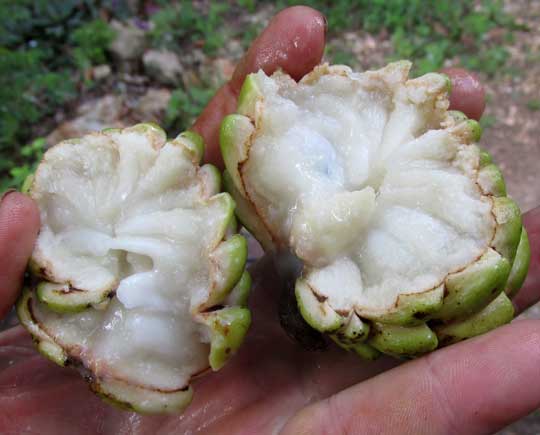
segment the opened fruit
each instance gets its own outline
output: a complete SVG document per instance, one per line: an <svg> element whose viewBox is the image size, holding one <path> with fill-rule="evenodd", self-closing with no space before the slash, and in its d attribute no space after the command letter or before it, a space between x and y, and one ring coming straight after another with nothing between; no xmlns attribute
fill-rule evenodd
<svg viewBox="0 0 540 435"><path fill-rule="evenodd" d="M151 124L140 124L123 130L113 129L62 142L47 152L28 186L30 195L38 204L41 214L41 228L30 263L32 280L18 302L18 313L22 323L32 334L41 352L61 365L74 365L79 368L94 390L108 400L139 412L174 412L186 406L192 398L190 379L210 367L217 371L240 345L250 324L250 314L245 305L250 285L249 274L244 270L247 254L246 240L235 232L234 202L228 193L220 193L220 173L211 165L198 166L205 148L201 137L190 131L169 142L161 129Z"/></svg>
<svg viewBox="0 0 540 435"><path fill-rule="evenodd" d="M281 71L267 77L262 71L248 76L239 95L238 114L227 116L221 127L221 147L226 166L225 185L237 202L237 216L268 250L290 249L304 263L303 272L296 282L296 298L300 312L310 326L329 335L340 345L370 359L380 352L398 356L416 356L446 344L488 331L513 319L512 298L528 273L529 247L518 206L507 196L502 175L487 153L476 145L481 133L480 125L459 112L449 111L450 80L445 75L433 73L409 80L410 63L402 60L375 71L356 73L344 66L318 66L298 83Z"/></svg>

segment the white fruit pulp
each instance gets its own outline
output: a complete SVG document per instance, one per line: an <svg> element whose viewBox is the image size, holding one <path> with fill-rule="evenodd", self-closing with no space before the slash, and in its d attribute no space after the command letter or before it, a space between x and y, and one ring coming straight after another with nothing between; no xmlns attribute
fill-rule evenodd
<svg viewBox="0 0 540 435"><path fill-rule="evenodd" d="M298 84L281 76L268 77L260 71L255 78L263 96L254 139L242 170L248 194L269 227L291 243L297 255L313 268L308 280L329 302L334 309L348 310L355 306L376 310L390 309L399 294L420 292L438 286L447 274L460 269L482 255L492 237L495 223L491 212L492 200L482 195L476 183L477 149L462 143L441 124L448 103L446 99L434 100L429 94L429 87L438 86L442 78L436 75L426 76L421 83L378 85L368 75L351 73L322 75L315 80Z"/></svg>
<svg viewBox="0 0 540 435"><path fill-rule="evenodd" d="M67 282L82 290L116 289L116 295L104 310L89 310L75 314L58 314L41 307L36 314L43 322L50 334L66 347L77 349L83 362L99 376L109 376L163 390L171 390L184 387L191 376L208 366L208 333L204 327L194 321L191 310L207 298L210 281L208 252L225 217L225 210L216 202L202 201L202 188L196 167L180 147L167 143L158 151L142 133L124 133L86 136L83 143L63 144L50 150L36 175L34 197L41 207L42 228L36 250L38 256L47 260L50 274L59 282Z"/></svg>

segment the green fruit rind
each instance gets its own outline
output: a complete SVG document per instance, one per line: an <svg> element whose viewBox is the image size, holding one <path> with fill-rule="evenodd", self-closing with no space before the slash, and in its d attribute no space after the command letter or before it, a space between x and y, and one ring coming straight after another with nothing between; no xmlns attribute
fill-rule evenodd
<svg viewBox="0 0 540 435"><path fill-rule="evenodd" d="M49 335L44 332L39 325L35 322L30 305L31 301L32 293L28 287L25 287L16 304L16 312L21 323L31 334L39 352L47 358L61 366L65 366L68 359L66 352L56 343L52 339Z"/></svg>
<svg viewBox="0 0 540 435"><path fill-rule="evenodd" d="M234 201L230 194L226 193L219 193L208 199L208 202L220 202L223 209L225 215L220 224L216 232L215 246L217 246L225 236L230 225L232 220L234 219L234 211L236 206Z"/></svg>
<svg viewBox="0 0 540 435"><path fill-rule="evenodd" d="M248 309L240 307L229 307L219 310L201 314L202 320L211 330L211 346L209 358L210 367L215 371L219 370L242 343L251 323L251 315Z"/></svg>
<svg viewBox="0 0 540 435"><path fill-rule="evenodd" d="M492 163L493 163L493 159L490 153L484 149L480 147L479 148L480 153L479 156L479 165L480 169Z"/></svg>
<svg viewBox="0 0 540 435"><path fill-rule="evenodd" d="M238 234L219 244L217 248L210 254L212 284L209 296L201 307L211 307L217 304L221 304L239 281L244 271L247 258L247 243L245 238Z"/></svg>
<svg viewBox="0 0 540 435"><path fill-rule="evenodd" d="M192 131L184 131L177 136L173 141L173 143L181 143L190 154L191 154L193 162L199 164L202 160L204 155L205 149L205 144L202 136Z"/></svg>
<svg viewBox="0 0 540 435"><path fill-rule="evenodd" d="M246 307L248 300L252 282L251 276L247 270L244 271L239 281L231 291L225 300L226 305L232 305L237 306Z"/></svg>
<svg viewBox="0 0 540 435"><path fill-rule="evenodd" d="M26 194L24 195L28 194L32 186L34 179L34 174L32 173L33 174L29 174L25 179L21 187L21 193Z"/></svg>
<svg viewBox="0 0 540 435"><path fill-rule="evenodd" d="M481 125L477 121L469 119L466 123L468 126L470 130L471 134L471 141L474 142L478 142L481 138L483 131Z"/></svg>
<svg viewBox="0 0 540 435"><path fill-rule="evenodd" d="M120 132L125 133L133 132L138 133L145 135L152 144L155 149L159 149L165 143L167 139L166 132L158 125L151 122L147 122L134 125L120 130Z"/></svg>
<svg viewBox="0 0 540 435"><path fill-rule="evenodd" d="M478 260L468 266L464 270L449 275L446 279L445 284L447 294L439 311L432 317L447 322L474 314L493 300L503 290L511 268L510 262L492 249L488 249Z"/></svg>
<svg viewBox="0 0 540 435"><path fill-rule="evenodd" d="M193 394L193 389L189 386L179 390L170 392L157 390L156 391L127 384L121 381L109 379L101 379L90 384L91 389L107 402L122 409L135 411L141 414L153 414L157 413L168 414L176 413L182 411L191 402Z"/></svg>
<svg viewBox="0 0 540 435"><path fill-rule="evenodd" d="M373 347L363 342L351 344L342 342L334 335L330 335L330 337L337 345L346 350L351 352L355 352L357 355L366 360L375 360L382 354Z"/></svg>
<svg viewBox="0 0 540 435"><path fill-rule="evenodd" d="M468 119L463 122L459 122L458 124L453 127L452 131L455 136L460 139L461 142L465 144L470 144L475 143L479 141L482 135L482 129L479 123L474 120Z"/></svg>
<svg viewBox="0 0 540 435"><path fill-rule="evenodd" d="M68 284L60 284L43 281L36 286L36 294L39 301L43 303L51 310L60 313L74 313L82 311L88 308L94 304L99 304L108 298L108 294L114 290L112 289L100 292L79 290L73 288Z"/></svg>
<svg viewBox="0 0 540 435"><path fill-rule="evenodd" d="M119 133L123 130L120 128L110 127L101 130L101 133L108 134L114 134Z"/></svg>
<svg viewBox="0 0 540 435"><path fill-rule="evenodd" d="M226 169L223 174L223 182L224 188L233 198L236 204L235 212L240 221L259 242L265 250L273 250L274 246L273 239L261 220L260 220L253 207L243 196L236 187L229 172Z"/></svg>
<svg viewBox="0 0 540 435"><path fill-rule="evenodd" d="M521 237L522 223L521 213L519 208L513 200L507 197L493 198L493 207L492 211L497 224L495 235L491 243L492 247L511 262L513 262L518 246Z"/></svg>
<svg viewBox="0 0 540 435"><path fill-rule="evenodd" d="M468 118L463 112L455 110L452 110L447 112L449 116L453 119L456 124L459 123L466 121Z"/></svg>
<svg viewBox="0 0 540 435"><path fill-rule="evenodd" d="M378 323L374 323L372 331L372 336L367 343L382 353L400 357L408 357L423 354L431 351L437 348L438 344L438 340L436 335L425 323L417 326L407 327Z"/></svg>
<svg viewBox="0 0 540 435"><path fill-rule="evenodd" d="M353 313L350 317L346 324L339 330L333 334L334 338L345 345L351 345L360 342L365 341L369 335L370 327L368 323L362 321L357 315Z"/></svg>
<svg viewBox="0 0 540 435"><path fill-rule="evenodd" d="M230 220L226 231L225 238L227 239L235 235L238 231L238 221L235 214L233 214Z"/></svg>
<svg viewBox="0 0 540 435"><path fill-rule="evenodd" d="M477 335L483 334L495 328L503 325L511 321L514 315L514 308L512 303L505 293L501 293L498 297L483 309L475 314L462 321L440 326L435 329L441 345L445 345L454 343Z"/></svg>
<svg viewBox="0 0 540 435"><path fill-rule="evenodd" d="M484 194L493 196L498 197L506 197L506 187L504 179L502 174L499 168L494 164L487 164L482 167L478 172L477 181L478 185L480 186Z"/></svg>
<svg viewBox="0 0 540 435"><path fill-rule="evenodd" d="M526 278L530 262L530 246L528 236L525 228L523 226L522 230L520 240L514 260L506 286L506 293L509 298L513 298L522 286Z"/></svg>
<svg viewBox="0 0 540 435"><path fill-rule="evenodd" d="M334 332L343 326L345 322L343 317L334 311L326 300L319 300L316 296L307 282L303 278L296 281L295 291L298 307L302 316L311 327L321 332Z"/></svg>
<svg viewBox="0 0 540 435"><path fill-rule="evenodd" d="M223 158L226 166L237 189L245 196L245 191L239 171L239 164L243 162L247 159L249 150L249 141L251 136L254 131L254 127L250 119L244 115L234 114L225 117L221 125L220 132L220 145Z"/></svg>
<svg viewBox="0 0 540 435"><path fill-rule="evenodd" d="M209 198L217 194L221 191L221 173L214 165L210 164L206 164L199 168L199 175L202 179L204 192L203 197Z"/></svg>
<svg viewBox="0 0 540 435"><path fill-rule="evenodd" d="M256 113L256 103L262 99L263 95L256 81L256 74L249 74L244 81L239 94L237 110L238 113L248 116Z"/></svg>
<svg viewBox="0 0 540 435"><path fill-rule="evenodd" d="M447 74L442 73L438 73L440 76L444 78L445 82L445 89L448 94L450 94L452 90L452 82L450 78Z"/></svg>
<svg viewBox="0 0 540 435"><path fill-rule="evenodd" d="M380 357L381 353L376 349L372 346L365 343L357 343L351 346L350 350L356 353L357 355L366 360L375 360Z"/></svg>
<svg viewBox="0 0 540 435"><path fill-rule="evenodd" d="M408 326L417 325L422 323L429 318L431 314L440 310L443 304L444 292L444 284L437 287L421 293L403 294L399 296L395 308L387 313L373 316L369 314L362 313L363 317L383 323L397 325Z"/></svg>

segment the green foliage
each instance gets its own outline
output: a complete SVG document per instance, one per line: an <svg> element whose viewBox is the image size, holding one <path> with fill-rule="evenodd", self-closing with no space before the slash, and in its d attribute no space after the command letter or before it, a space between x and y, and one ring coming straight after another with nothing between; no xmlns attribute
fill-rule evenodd
<svg viewBox="0 0 540 435"><path fill-rule="evenodd" d="M240 39L246 48L262 29L260 20L243 20L238 18L239 12L244 17L268 6L281 8L295 4L306 4L321 11L327 17L329 35L339 36L346 30L361 30L377 34L383 32L390 36L393 46L392 58L408 58L414 61L417 74L441 68L445 59L459 59L464 66L493 75L502 70L507 73L514 71L507 64L509 54L504 45L512 43L514 30L527 30L502 8L502 0L280 0L276 2L249 0L239 0L227 2L194 2L186 0L140 2L137 17L125 0L0 0L0 188L18 185L32 169L42 150L43 140L32 141L32 136L44 134L36 128L76 97L79 91L90 89L84 73L91 66L108 62L107 49L115 35L104 20L106 16L121 19L147 19L151 21L149 37L153 47L170 49L184 56L195 47L201 47L208 55L215 55L230 36ZM203 84L173 91L164 122L170 134L175 134L189 126L213 95L215 88L203 80ZM328 46L326 54L333 63L357 64L357 60L347 47ZM540 102L536 98L526 103L529 110L540 110ZM143 6L147 3L159 7L148 17ZM528 62L537 62L540 58L532 52L527 55ZM492 121L484 116L483 124L488 127ZM498 34L496 41L489 35Z"/></svg>
<svg viewBox="0 0 540 435"><path fill-rule="evenodd" d="M323 12L328 20L329 31L334 34L346 30L360 29L373 33L378 33L384 30L390 33L394 48L393 59L406 58L415 61L415 73L420 74L441 68L445 59L459 57L466 66L493 75L506 66L508 53L505 47L489 41L487 33L496 28L505 29L505 39L511 38L511 30L521 29L512 16L506 13L503 8L502 0L484 0L477 2L469 0L442 1L438 0L307 0L301 2L292 0L280 0L279 5L283 7L295 4L306 4Z"/></svg>
<svg viewBox="0 0 540 435"><path fill-rule="evenodd" d="M252 13L255 12L256 8L256 0L237 0L237 4L242 8Z"/></svg>
<svg viewBox="0 0 540 435"><path fill-rule="evenodd" d="M348 65L353 67L357 64L357 60L354 54L347 50L339 49L327 46L325 54L330 60L334 64L343 64Z"/></svg>
<svg viewBox="0 0 540 435"><path fill-rule="evenodd" d="M540 111L540 99L532 99L527 102L527 106L529 110L534 111Z"/></svg>
<svg viewBox="0 0 540 435"><path fill-rule="evenodd" d="M36 144L43 147L43 139L24 146L31 139L33 126L38 124L44 117L52 115L67 102L75 97L78 78L77 66L70 54L73 50L76 58L90 62L101 59L104 36L103 24L94 21L98 11L92 2L81 2L77 0L17 0L0 0L0 184L2 189L18 186L32 168L39 155Z"/></svg>
<svg viewBox="0 0 540 435"><path fill-rule="evenodd" d="M179 50L182 41L200 42L206 54L214 54L223 44L225 40L224 29L224 15L229 9L229 4L220 2L210 2L207 12L203 13L195 7L191 1L183 0L177 3L159 2L165 6L151 16L153 27L150 35L153 47Z"/></svg>
<svg viewBox="0 0 540 435"><path fill-rule="evenodd" d="M493 47L486 48L473 55L467 54L462 56L462 63L468 68L472 70L482 71L490 75L494 75L503 69L506 73L509 69L506 64L509 54L505 47L499 46L491 46Z"/></svg>
<svg viewBox="0 0 540 435"><path fill-rule="evenodd" d="M66 30L79 24L83 12L78 8L79 0L61 0L57 1L39 0L0 0L0 46L11 47L27 43L31 39L46 46L52 46L55 42L64 38Z"/></svg>
<svg viewBox="0 0 540 435"><path fill-rule="evenodd" d="M264 27L258 22L254 22L246 25L242 30L241 39L242 37L242 43L243 47L247 50L251 44L254 39L260 34Z"/></svg>
<svg viewBox="0 0 540 435"><path fill-rule="evenodd" d="M3 161L10 161L9 157L4 153L25 138L25 134L28 130L28 125L37 122L43 115L54 113L55 109L74 95L74 85L69 76L69 72L54 72L47 69L44 65L44 61L47 57L44 51L37 49L30 49L25 51L0 48L0 56L2 60L0 64L0 154Z"/></svg>
<svg viewBox="0 0 540 435"><path fill-rule="evenodd" d="M485 130L496 125L497 121L495 116L493 115L488 114L484 114L480 120L480 124L483 130Z"/></svg>
<svg viewBox="0 0 540 435"><path fill-rule="evenodd" d="M19 188L27 177L34 172L38 161L40 160L44 152L45 142L45 138L39 138L24 146L15 151L18 153L17 160L26 162L17 166L5 161L0 162L2 171L6 170L9 172L10 178L4 177L0 180L0 193L10 188Z"/></svg>
<svg viewBox="0 0 540 435"><path fill-rule="evenodd" d="M197 116L199 115L215 93L216 89L203 85L204 86L191 86L185 90L181 88L175 90L172 94L165 114L164 125L170 136L174 136L190 127Z"/></svg>
<svg viewBox="0 0 540 435"><path fill-rule="evenodd" d="M85 24L75 30L70 36L70 40L73 46L73 55L76 65L81 69L86 69L93 65L104 63L107 59L105 51L114 39L115 33L113 29L108 24L102 20L99 19Z"/></svg>

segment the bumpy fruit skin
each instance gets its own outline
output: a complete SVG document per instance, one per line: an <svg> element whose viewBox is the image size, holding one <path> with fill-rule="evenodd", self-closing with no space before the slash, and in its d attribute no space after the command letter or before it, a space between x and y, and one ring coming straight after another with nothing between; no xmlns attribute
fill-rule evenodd
<svg viewBox="0 0 540 435"><path fill-rule="evenodd" d="M483 200L490 201L493 224L492 237L485 247L482 254L459 270L448 273L438 285L420 292L399 295L390 308L382 310L349 309L345 310L332 307L331 300L315 287L311 278L321 268L321 259L310 256L310 251L300 250L293 236L267 211L266 197L260 197L253 176L248 174L255 143L260 136L271 142L262 132L266 122L270 122L267 132L274 132L278 121L269 121L268 109L272 95L267 97L261 83L267 83L268 79L262 72L248 75L240 92L237 113L227 116L222 123L220 139L222 152L226 168L223 176L225 188L235 200L237 217L259 241L265 250L291 250L304 261L304 271L297 281L295 291L299 310L306 321L312 328L327 334L340 346L370 360L383 353L398 357L412 357L426 353L442 346L484 333L511 320L514 314L511 298L517 293L527 274L530 252L527 234L523 227L519 207L507 196L503 175L488 153L476 145L481 136L481 126L460 112L447 110L450 85L447 77L430 74L407 82L410 63L401 60L380 70L367 72L361 80L368 81L373 88L386 83L424 89L433 112L438 112L439 124L428 128L442 129L449 132L451 138L460 143L464 154L468 152L470 165L463 171L471 174ZM301 80L300 85L311 85L326 77L351 76L351 71L347 67L322 65ZM288 76L279 72L273 75L274 86L287 91L296 86ZM410 97L424 104L418 93ZM299 96L291 91L293 102ZM276 208L280 205L276 200L271 206ZM258 170L264 166L258 161Z"/></svg>
<svg viewBox="0 0 540 435"><path fill-rule="evenodd" d="M83 322L108 311L116 301L116 287L100 289L73 289L70 283L55 282L54 271L48 269L49 259L40 252L34 253L29 268L31 278L15 306L22 325L30 332L40 353L59 365L75 367L90 384L90 388L107 402L121 408L145 414L180 412L191 402L193 391L189 383L190 378L205 372L208 368L219 370L240 346L250 326L251 316L246 306L251 284L251 278L245 268L247 257L247 242L238 234L234 210L235 204L229 194L221 192L221 176L218 170L210 165L199 166L204 152L203 138L194 132L184 132L170 142L166 142L165 132L153 124L140 124L124 129L110 129L90 135L91 140L106 141L112 135L120 141L129 136L135 142L151 143L155 150L160 151L165 147L179 151L187 171L173 174L183 184L185 178L196 196L196 207L214 207L218 214L212 217L212 238L205 247L206 258L200 260L201 268L208 267L208 288L203 299L193 299L188 313L192 322L205 338L207 344L197 343L198 352L207 345L207 361L189 374L187 383L171 388L154 388L147 379L128 380L100 366L99 358L93 355L85 336L81 335L81 342L74 345L63 337L61 323L66 330ZM43 186L39 185L39 176L33 175L25 182L24 191L31 196L38 195ZM50 158L56 147L84 146L87 137L58 144L44 155L44 162ZM191 343L178 343L178 346L189 346ZM43 170L41 163L36 172ZM130 312L126 307L123 312Z"/></svg>

